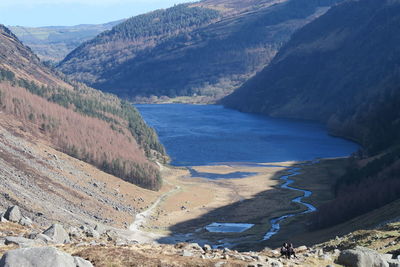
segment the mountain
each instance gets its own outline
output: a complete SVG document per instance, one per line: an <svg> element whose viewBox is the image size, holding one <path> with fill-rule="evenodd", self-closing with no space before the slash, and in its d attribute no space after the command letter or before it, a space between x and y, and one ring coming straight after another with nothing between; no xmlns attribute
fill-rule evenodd
<svg viewBox="0 0 400 267"><path fill-rule="evenodd" d="M59 62L70 52L84 42L93 38L97 35L104 31L109 30L114 26L122 22L122 20L103 24L93 25L88 24L72 26L60 26L38 27L9 26L9 28L25 45L30 47L39 58L43 61Z"/></svg>
<svg viewBox="0 0 400 267"><path fill-rule="evenodd" d="M236 91L221 101L225 106L247 112L251 112L274 116L313 120L319 121L327 124L331 133L357 141L363 146L362 150L351 158L348 171L336 184L334 189L336 198L320 208L315 219L315 227L326 227L340 223L396 200L400 198L400 167L400 123L400 75L400 52L398 44L400 40L400 2L388 0L383 1L369 0L353 1L349 0L332 8L324 15L295 33L290 40L279 52L270 65Z"/></svg>
<svg viewBox="0 0 400 267"><path fill-rule="evenodd" d="M331 9L328 13L303 28L294 34L292 38L279 52L269 66L235 92L222 101L226 106L236 108L243 111L260 113L274 116L298 118L316 120L330 123L334 129L339 130L341 119L360 115L358 112L368 107L372 109L372 102L381 102L390 91L398 88L400 81L398 73L400 56L397 44L399 40L399 30L396 26L400 19L398 13L400 6L397 1L384 1L363 0L359 1L348 1ZM357 140L364 145L368 145L365 138L366 131L361 131L357 133L349 133L349 137Z"/></svg>
<svg viewBox="0 0 400 267"><path fill-rule="evenodd" d="M69 77L89 84L104 91L111 92L123 97L131 99L154 96L165 96L170 97L203 95L211 101L227 94L269 63L279 49L290 37L293 32L322 14L336 1L274 0L231 1L210 0L192 4L185 4L131 18L108 31L85 43L73 51L59 64L58 69Z"/></svg>
<svg viewBox="0 0 400 267"><path fill-rule="evenodd" d="M53 148L93 165L107 172L132 183L154 190L159 189L161 185L161 180L157 165L153 161L157 159L163 160L165 152L154 131L145 124L137 110L131 105L112 95L105 94L81 84L70 82L43 65L38 58L28 47L24 46L12 32L4 26L0 26L0 109L3 115L9 116L14 123L22 123L22 129L31 134L44 142L49 142Z"/></svg>

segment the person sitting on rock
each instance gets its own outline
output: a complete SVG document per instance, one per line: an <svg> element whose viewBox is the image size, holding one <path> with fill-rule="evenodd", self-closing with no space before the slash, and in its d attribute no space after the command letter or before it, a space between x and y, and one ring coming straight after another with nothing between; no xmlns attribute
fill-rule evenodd
<svg viewBox="0 0 400 267"><path fill-rule="evenodd" d="M280 250L281 256L288 257L288 245L285 241L285 244L284 242Z"/></svg>
<svg viewBox="0 0 400 267"><path fill-rule="evenodd" d="M294 258L297 258L297 256L296 256L294 248L292 243L290 243L289 245L288 243L287 252L287 258L290 259L293 254Z"/></svg>

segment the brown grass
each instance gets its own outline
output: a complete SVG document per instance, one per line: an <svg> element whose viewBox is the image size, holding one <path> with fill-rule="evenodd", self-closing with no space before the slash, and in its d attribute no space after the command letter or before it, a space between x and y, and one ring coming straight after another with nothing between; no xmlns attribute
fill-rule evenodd
<svg viewBox="0 0 400 267"><path fill-rule="evenodd" d="M157 187L157 173L154 168L153 164L149 163L145 155L144 151L140 148L132 134L125 128L112 129L110 123L94 117L89 117L54 103L50 102L45 99L31 93L24 88L14 87L6 83L0 84L1 98L1 108L4 112L14 115L18 120L22 121L25 127L34 134L46 137L55 147L64 152L94 165L106 171L114 174L129 181L143 185L149 186L150 188Z"/></svg>

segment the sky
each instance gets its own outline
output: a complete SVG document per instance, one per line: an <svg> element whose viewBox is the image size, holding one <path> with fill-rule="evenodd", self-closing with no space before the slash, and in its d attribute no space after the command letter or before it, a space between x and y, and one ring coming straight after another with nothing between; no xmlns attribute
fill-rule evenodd
<svg viewBox="0 0 400 267"><path fill-rule="evenodd" d="M9 26L28 26L32 27L47 26L69 26L81 24L97 24L109 22L131 17L136 15L145 13L157 9L170 7L176 4L187 2L193 2L193 0L0 0L0 23Z"/></svg>

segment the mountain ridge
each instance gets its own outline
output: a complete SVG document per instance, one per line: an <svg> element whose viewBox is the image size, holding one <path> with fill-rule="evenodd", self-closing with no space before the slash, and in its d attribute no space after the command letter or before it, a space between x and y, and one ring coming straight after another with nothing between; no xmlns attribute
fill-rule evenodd
<svg viewBox="0 0 400 267"><path fill-rule="evenodd" d="M281 45L286 42L295 30L324 13L335 1L311 1L295 0L276 1L248 1L238 14L225 13L218 11L220 15L211 20L188 31L180 33L134 54L129 50L119 55L111 50L105 50L110 56L114 56L113 63L102 62L99 55L94 46L82 47L77 49L68 56L59 64L58 69L74 79L86 82L95 87L118 95L133 100L137 97L151 98L152 95L159 97L166 96L168 97L206 95L211 102L229 93L247 79L269 63ZM207 1L196 4L184 5L162 11L167 17L171 13L194 9L193 5L197 8L210 6L213 1ZM209 13L211 9L202 8L203 11ZM255 2L259 3L259 7L252 6ZM150 15L142 15L143 19ZM114 45L119 43L115 40Z"/></svg>

